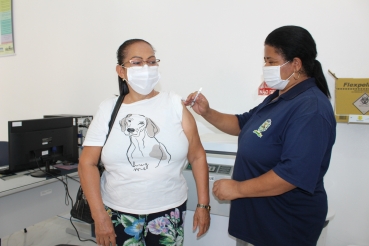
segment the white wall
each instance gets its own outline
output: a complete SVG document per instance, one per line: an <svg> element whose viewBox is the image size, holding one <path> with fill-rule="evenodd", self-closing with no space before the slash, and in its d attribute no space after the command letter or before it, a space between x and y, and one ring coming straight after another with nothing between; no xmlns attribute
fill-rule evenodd
<svg viewBox="0 0 369 246"><path fill-rule="evenodd" d="M297 1L289 0L267 1L161 0L152 1L146 0L129 1L117 0L102 1L92 0L66 0L60 1L38 0L13 0L16 56L0 57L0 140L7 140L7 121L41 117L46 114L94 114L100 101L118 91L115 69L115 53L120 43L131 38L142 38L152 43L157 51L157 57L162 59L161 66L162 79L157 89L175 91L183 96L202 87L213 108L228 113L241 113L253 107L264 99L256 94L261 81L263 58L263 42L268 33L280 26L290 24L303 26L311 32L317 44L319 54L318 59L322 63L332 94L334 94L334 79L327 72L329 68L339 77L369 77L369 31L369 1L361 0L342 1L328 0ZM351 244L369 245L369 191L368 167L369 148L368 141L369 125L339 124L337 128L337 141L333 151L331 166L326 176L330 208L336 211L336 215L329 225L327 245L334 246ZM201 118L197 117L201 133L214 131Z"/></svg>

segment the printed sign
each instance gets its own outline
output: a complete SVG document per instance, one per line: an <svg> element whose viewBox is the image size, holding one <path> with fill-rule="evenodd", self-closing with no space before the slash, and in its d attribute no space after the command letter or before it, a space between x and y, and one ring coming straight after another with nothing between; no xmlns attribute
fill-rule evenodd
<svg viewBox="0 0 369 246"><path fill-rule="evenodd" d="M0 0L0 56L10 55L14 54L13 29L12 20L12 1L10 0Z"/></svg>
<svg viewBox="0 0 369 246"><path fill-rule="evenodd" d="M263 81L259 87L258 91L258 95L265 95L267 96L273 93L274 93L275 89L273 89L267 86L267 84Z"/></svg>

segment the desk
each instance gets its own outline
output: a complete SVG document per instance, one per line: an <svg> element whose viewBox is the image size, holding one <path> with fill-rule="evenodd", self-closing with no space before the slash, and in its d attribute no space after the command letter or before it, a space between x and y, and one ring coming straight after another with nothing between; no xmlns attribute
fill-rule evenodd
<svg viewBox="0 0 369 246"><path fill-rule="evenodd" d="M66 198L64 184L55 178L38 178L32 177L26 172L20 172L15 176L7 177L5 181L0 178L0 238L10 234L16 231L22 230L34 224L70 210L71 205L69 200L69 206L65 204ZM79 187L79 183L67 177L69 193L74 201ZM67 175L78 180L78 176L77 172L73 172ZM66 180L66 176L60 176L64 181Z"/></svg>

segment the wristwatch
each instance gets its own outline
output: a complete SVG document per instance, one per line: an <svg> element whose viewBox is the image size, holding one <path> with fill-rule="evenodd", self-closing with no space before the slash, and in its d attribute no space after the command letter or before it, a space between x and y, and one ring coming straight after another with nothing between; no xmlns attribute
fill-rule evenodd
<svg viewBox="0 0 369 246"><path fill-rule="evenodd" d="M197 207L200 208L204 208L208 210L210 213L211 207L210 205L198 204L197 203Z"/></svg>

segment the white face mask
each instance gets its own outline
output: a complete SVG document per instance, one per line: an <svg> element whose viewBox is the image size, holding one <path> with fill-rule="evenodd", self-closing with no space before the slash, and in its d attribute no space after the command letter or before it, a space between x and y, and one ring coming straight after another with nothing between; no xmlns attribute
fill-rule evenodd
<svg viewBox="0 0 369 246"><path fill-rule="evenodd" d="M263 69L263 74L264 80L268 87L278 90L283 90L286 86L288 83L290 78L291 78L294 73L291 74L286 80L282 80L280 74L280 68L289 62L289 61L279 66L264 66Z"/></svg>
<svg viewBox="0 0 369 246"><path fill-rule="evenodd" d="M128 83L132 88L134 90L138 93L143 95L147 95L153 90L155 86L158 82L160 78L160 75L158 71L158 66L151 66L143 65L145 66L131 67L127 68L127 71Z"/></svg>

